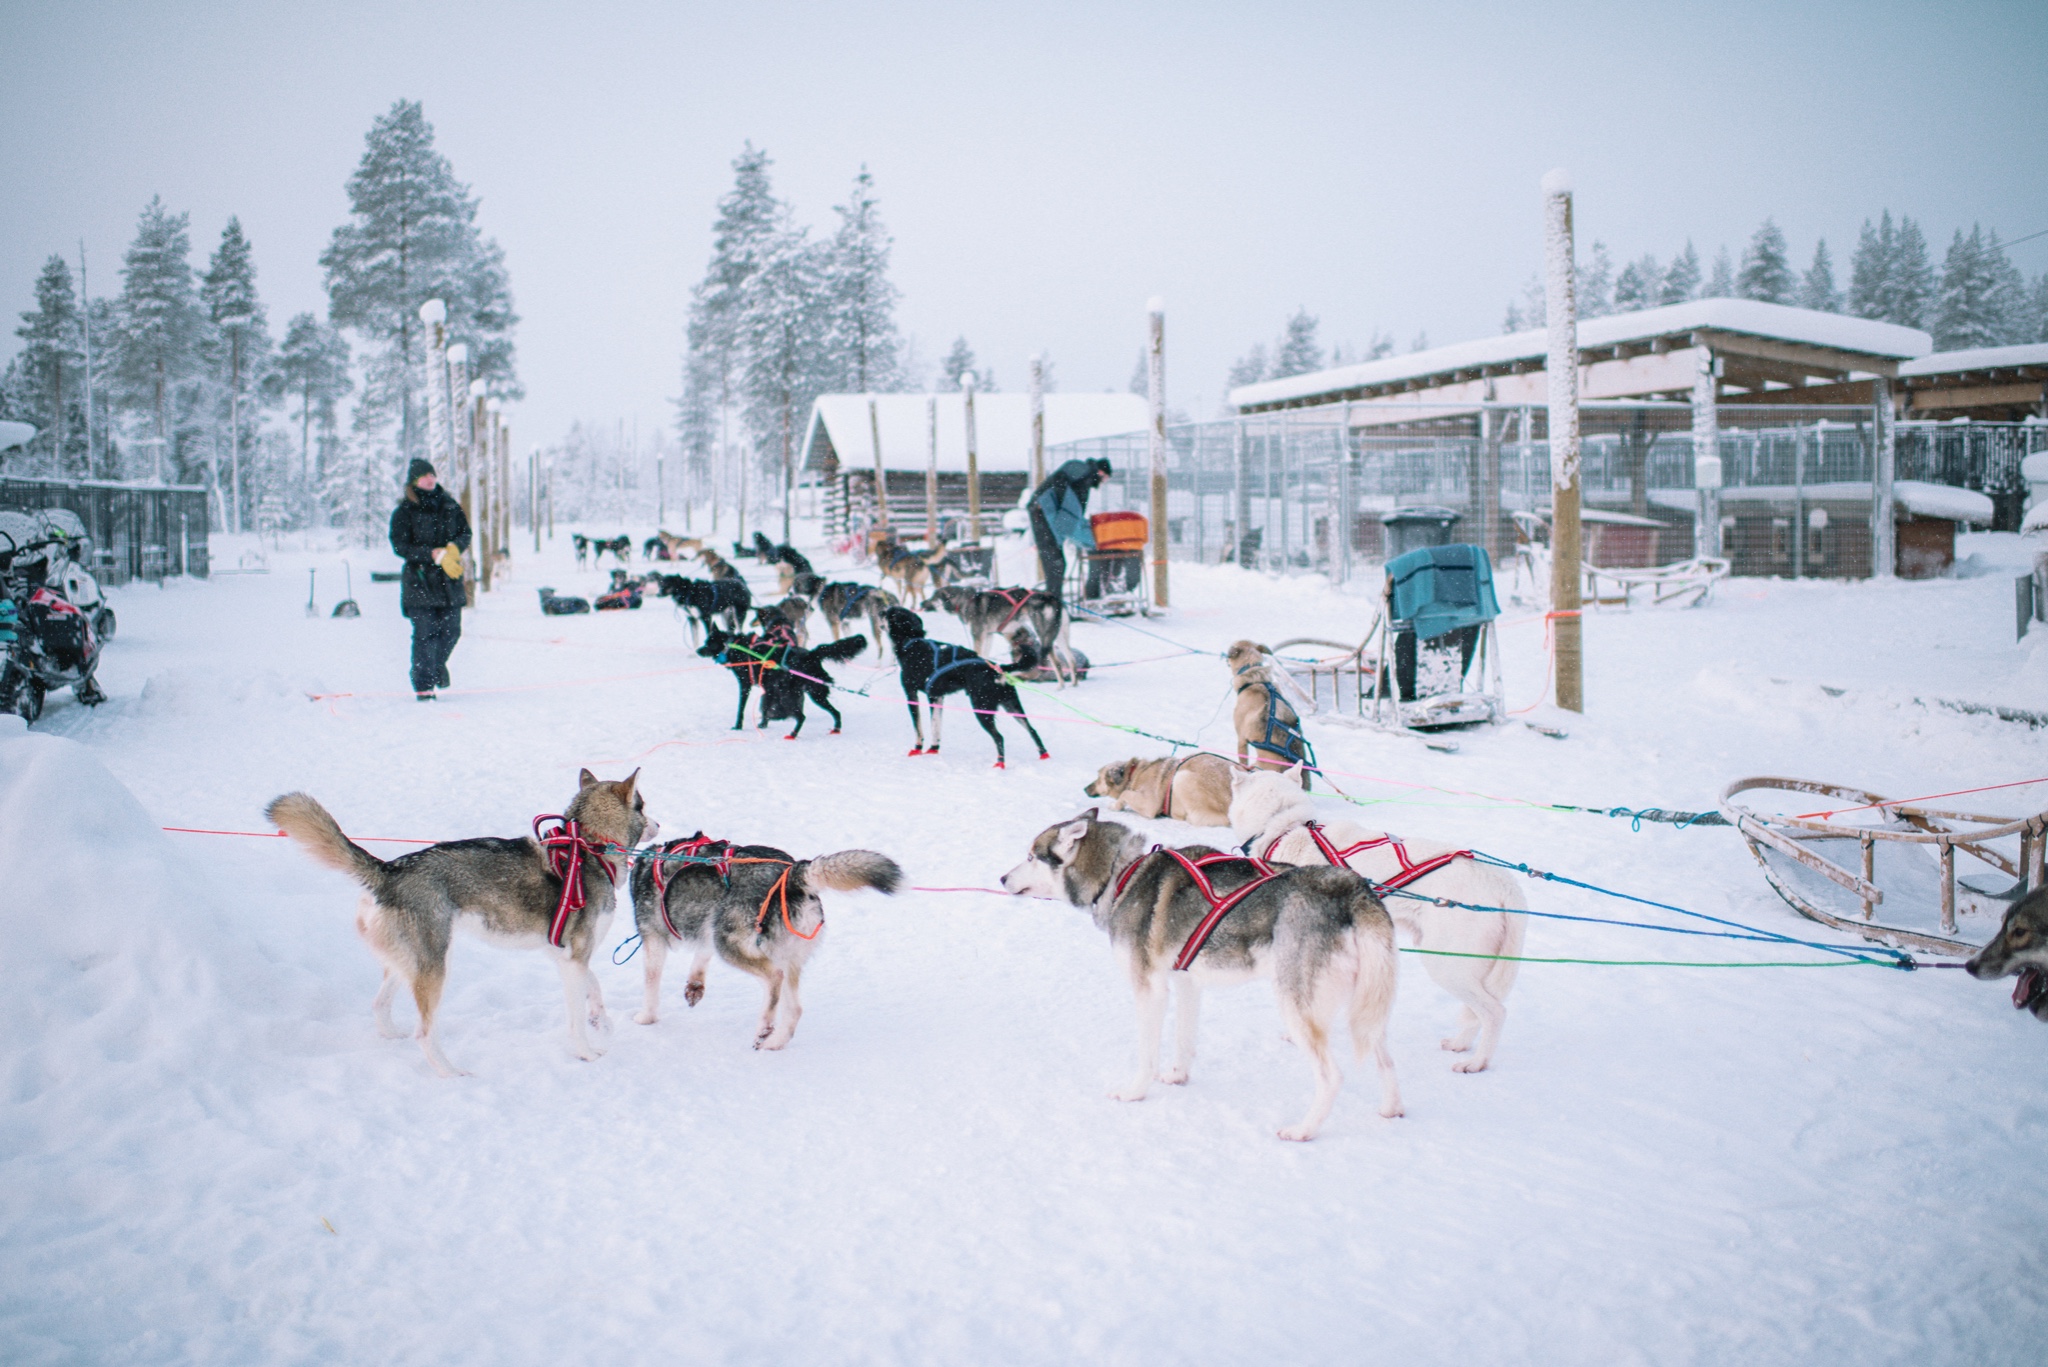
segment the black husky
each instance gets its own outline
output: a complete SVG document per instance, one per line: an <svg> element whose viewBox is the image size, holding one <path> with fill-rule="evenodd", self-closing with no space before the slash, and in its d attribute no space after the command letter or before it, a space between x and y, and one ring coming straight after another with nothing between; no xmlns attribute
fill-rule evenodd
<svg viewBox="0 0 2048 1367"><path fill-rule="evenodd" d="M909 754L938 754L941 716L938 699L957 692L966 692L979 725L992 737L998 752L997 768L1005 767L1004 741L993 720L996 710L1006 711L1021 723L1038 749L1041 760L1050 755L1023 710L1016 689L991 663L962 646L934 641L926 636L921 617L906 608L892 606L883 615L898 662L902 687L918 743ZM929 749L925 747L918 699L921 694L932 714L933 736Z"/></svg>
<svg viewBox="0 0 2048 1367"><path fill-rule="evenodd" d="M853 659L866 648L866 639L858 634L810 651L785 640L752 634L733 635L713 627L697 653L730 668L740 690L734 729L742 728L748 699L757 683L763 691L760 728L775 720L792 719L797 724L784 739L795 739L804 726L806 695L833 718L832 735L841 732L842 716L830 701L831 678L825 667L826 662Z"/></svg>
<svg viewBox="0 0 2048 1367"><path fill-rule="evenodd" d="M714 618L722 615L727 630L739 631L752 605L751 591L744 580L738 578L703 580L677 575L662 574L652 577L659 581L659 594L673 600L692 617L692 635L699 624L708 632L714 627Z"/></svg>
<svg viewBox="0 0 2048 1367"><path fill-rule="evenodd" d="M813 573L812 563L791 545L773 543L763 534L757 531L754 538L754 553L763 565L787 565L792 575Z"/></svg>

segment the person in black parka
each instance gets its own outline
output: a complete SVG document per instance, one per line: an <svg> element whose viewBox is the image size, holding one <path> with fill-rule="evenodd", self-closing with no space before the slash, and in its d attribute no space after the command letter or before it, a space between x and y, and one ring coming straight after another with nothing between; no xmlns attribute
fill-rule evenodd
<svg viewBox="0 0 2048 1367"><path fill-rule="evenodd" d="M413 624L411 679L418 700L433 700L436 688L449 686L447 661L461 633L460 615L466 599L460 557L471 545L471 530L459 503L438 486L434 467L422 458L410 462L404 498L393 513L390 525L390 545L404 562L401 574L401 609Z"/></svg>

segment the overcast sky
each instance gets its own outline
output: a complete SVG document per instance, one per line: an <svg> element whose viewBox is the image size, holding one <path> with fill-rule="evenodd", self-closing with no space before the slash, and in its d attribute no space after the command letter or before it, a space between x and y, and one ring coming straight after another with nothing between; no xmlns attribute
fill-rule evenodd
<svg viewBox="0 0 2048 1367"><path fill-rule="evenodd" d="M11 327L47 254L87 248L95 293L111 293L138 212L154 193L190 216L199 265L235 213L252 240L274 333L293 312L326 308L316 257L347 210L343 188L373 118L402 97L422 100L442 151L482 201L481 225L504 246L519 313L518 366L529 396L512 417L520 444L557 439L573 419L638 422L643 436L671 420L687 291L705 267L710 220L745 140L769 149L776 189L821 231L862 163L871 169L894 247L902 326L931 361L963 333L1006 389L1022 388L1031 352L1050 351L1062 389L1122 388L1140 348L1147 297L1167 300L1170 402L1212 412L1229 362L1303 305L1321 317L1323 342L1363 346L1375 330L1444 343L1490 332L1540 259L1539 176L1557 164L1573 173L1581 244L1602 237L1617 256L1740 247L1766 214L1777 217L1802 268L1824 234L1843 282L1859 222L1886 206L1920 219L1939 257L1953 228L1979 221L2012 239L2048 226L2048 4L1308 4L913 4L683 3L129 4L0 0L0 307ZM2047 236L2013 251L2029 278L2048 269Z"/></svg>

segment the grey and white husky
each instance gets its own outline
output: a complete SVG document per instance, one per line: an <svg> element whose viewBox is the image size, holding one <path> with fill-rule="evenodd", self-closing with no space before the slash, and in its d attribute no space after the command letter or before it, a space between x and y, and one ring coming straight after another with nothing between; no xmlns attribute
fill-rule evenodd
<svg viewBox="0 0 2048 1367"><path fill-rule="evenodd" d="M1063 901L1090 911L1129 971L1137 1000L1140 1067L1128 1084L1110 1094L1115 1100L1142 1101L1154 1079L1185 1084L1193 1059L1202 989L1271 978L1289 1037L1311 1057L1316 1075L1316 1095L1304 1120L1277 1132L1282 1140L1311 1140L1326 1120L1343 1080L1330 1046L1340 1019L1346 1017L1359 1058L1374 1054L1381 1084L1381 1116L1403 1114L1395 1067L1385 1039L1397 978L1392 922L1364 879L1344 868L1288 868L1252 890L1225 914L1186 972L1174 980L1177 1048L1171 1069L1159 1071L1159 1049L1169 981L1176 957L1212 907L1186 869L1135 831L1090 813L1040 832L1026 861L1001 877L1002 887L1011 894ZM1203 868L1218 894L1227 897L1257 876L1250 860L1235 860ZM1217 854L1205 846L1181 847L1190 860ZM1118 881L1143 860L1121 890Z"/></svg>
<svg viewBox="0 0 2048 1367"><path fill-rule="evenodd" d="M672 946L687 946L694 955L683 998L692 1007L704 996L706 967L714 951L726 962L761 979L766 989L765 1009L755 1037L755 1048L776 1050L788 1044L802 1013L800 986L802 973L824 930L824 912L816 890L851 891L867 887L892 895L902 883L898 864L873 851L850 850L799 861L780 849L710 840L700 835L644 851L636 861L629 881L644 952L645 999L635 1021L648 1026L658 1021L663 968Z"/></svg>
<svg viewBox="0 0 2048 1367"><path fill-rule="evenodd" d="M548 851L532 837L481 838L444 842L384 862L349 840L323 806L305 793L283 794L266 807L266 818L306 847L315 859L363 884L356 927L383 967L383 980L373 1005L378 1028L387 1038L404 1036L391 1017L391 1002L401 982L410 987L420 1016L417 1037L431 1066L442 1076L460 1075L443 1053L433 1032L452 932L459 925L503 946L544 948L560 972L568 1016L569 1044L580 1059L598 1058L587 1027L609 1028L601 991L589 967L590 955L603 936L615 904L613 881L627 849L653 833L634 774L619 782L602 782L586 769L580 773L578 790L563 814L593 848L574 852L585 905L569 916L560 946L550 943L550 928L563 903L564 879L552 870Z"/></svg>
<svg viewBox="0 0 2048 1367"><path fill-rule="evenodd" d="M1504 1026L1507 997L1515 982L1526 934L1525 901L1519 883L1502 870L1459 857L1405 885L1415 896L1388 895L1386 904L1395 924L1410 935L1417 947L1442 952L1421 956L1431 979L1463 1003L1457 1031L1440 1042L1445 1050L1468 1055L1452 1065L1455 1072L1482 1072L1490 1063ZM1305 826L1319 815L1294 770L1249 772L1233 768L1229 775L1232 792L1228 818L1235 831L1251 834L1250 853L1291 864L1325 865L1328 859ZM1380 885L1399 877L1406 862L1424 866L1455 852L1451 846L1390 837L1345 821L1321 823L1326 838L1339 853L1363 843L1344 863ZM1506 908L1501 912L1469 910L1472 906ZM1467 904L1445 906L1434 899Z"/></svg>
<svg viewBox="0 0 2048 1367"><path fill-rule="evenodd" d="M2048 886L2042 886L2017 899L2007 911L1996 935L1964 966L1973 978L1990 981L2014 974L2019 975L2012 997L2014 1008L2031 1011L2039 1020L2048 1021Z"/></svg>

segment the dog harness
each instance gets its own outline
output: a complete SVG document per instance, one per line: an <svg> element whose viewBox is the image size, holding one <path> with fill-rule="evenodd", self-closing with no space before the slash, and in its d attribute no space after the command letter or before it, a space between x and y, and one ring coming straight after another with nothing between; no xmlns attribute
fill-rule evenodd
<svg viewBox="0 0 2048 1367"><path fill-rule="evenodd" d="M731 867L736 864L780 864L784 870L764 897L757 913L755 928L757 935L764 931L771 901L779 899L783 922L791 935L804 940L814 940L822 931L824 924L822 913L819 925L807 934L796 929L788 909L787 886L794 865L791 861L762 857L739 856L732 852L738 847L729 841L708 837L700 831L695 836L670 842L657 848L650 856L651 872L656 889L662 921L670 937L679 941L685 938L674 925L668 911L664 865L671 862L707 866L715 870L726 889L731 887Z"/></svg>
<svg viewBox="0 0 2048 1367"><path fill-rule="evenodd" d="M1172 785L1180 767L1186 762L1187 757L1179 757L1171 760L1163 778L1159 808L1152 819L1168 819L1172 798Z"/></svg>
<svg viewBox="0 0 2048 1367"><path fill-rule="evenodd" d="M747 674L748 685L756 687L761 686L766 671L782 667L780 658L787 646L772 646L765 652L755 649L747 640L736 638L715 657L716 663ZM730 658L736 651L751 658L740 660Z"/></svg>
<svg viewBox="0 0 2048 1367"><path fill-rule="evenodd" d="M1029 589L1016 589L990 588L982 591L999 598L1009 605L1009 612L995 629L999 636L1022 612L1029 603L1034 591Z"/></svg>
<svg viewBox="0 0 2048 1367"><path fill-rule="evenodd" d="M1280 699L1276 686L1268 680L1258 680L1257 685L1264 688L1267 696L1264 740L1247 740L1249 746L1289 761L1305 760L1312 771L1318 768L1312 747L1306 737L1299 720L1287 721L1279 716L1278 706ZM1246 665L1235 672L1240 675L1256 666ZM1236 689L1240 693L1253 684L1247 683Z"/></svg>
<svg viewBox="0 0 2048 1367"><path fill-rule="evenodd" d="M1183 945L1173 965L1174 971L1186 971L1203 948L1222 918L1259 887L1279 876L1281 872L1262 859L1253 856L1218 852L1192 859L1177 849L1156 845L1125 870L1115 884L1115 897L1120 898L1139 867L1153 854L1165 854L1184 869L1210 908ZM1203 869L1224 863L1250 863L1259 876L1229 894L1219 894Z"/></svg>
<svg viewBox="0 0 2048 1367"><path fill-rule="evenodd" d="M857 583L851 585L849 594L839 613L839 620L843 622L849 616L858 610L860 605L865 599L876 591L873 587Z"/></svg>
<svg viewBox="0 0 2048 1367"><path fill-rule="evenodd" d="M533 823L534 838L542 848L552 873L561 879L563 886L548 934L549 945L562 948L569 918L586 907L582 860L587 855L597 858L609 877L613 872L603 844L584 838L576 822L558 814L535 816ZM557 823L550 831L542 831L543 822Z"/></svg>
<svg viewBox="0 0 2048 1367"><path fill-rule="evenodd" d="M1366 878L1376 895L1404 888L1446 867L1460 858L1472 858L1472 850L1455 850L1420 861L1411 860L1400 838L1386 834L1357 842L1341 850L1336 849L1324 833L1320 824L1312 821L1304 825L1318 849L1333 867L1348 868L1348 859L1359 852L1390 846L1401 869L1383 883ZM1270 861L1279 843L1286 837L1284 833L1268 843L1264 858Z"/></svg>
<svg viewBox="0 0 2048 1367"><path fill-rule="evenodd" d="M931 686L947 673L974 663L988 664L986 660L965 647L951 643L939 642L927 637L917 637L907 644L922 644L928 648L931 658L930 663L932 671L927 678L925 692L929 695Z"/></svg>

